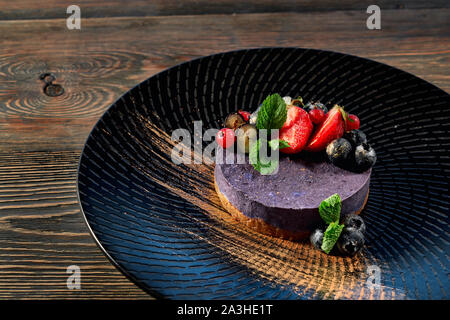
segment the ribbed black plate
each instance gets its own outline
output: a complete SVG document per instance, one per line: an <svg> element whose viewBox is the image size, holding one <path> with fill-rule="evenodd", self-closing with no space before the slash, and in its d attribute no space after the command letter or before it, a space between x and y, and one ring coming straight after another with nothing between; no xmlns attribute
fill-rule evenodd
<svg viewBox="0 0 450 320"><path fill-rule="evenodd" d="M265 48L230 52L206 57L178 65L152 77L133 88L112 105L99 121L88 138L79 164L78 185L79 197L86 220L97 242L114 264L132 280L147 291L158 296L170 298L295 299L448 299L449 279L449 191L450 99L447 93L412 75L373 61L339 53L297 48ZM363 214L368 226L367 244L361 256L353 259L329 256L312 249L309 244L295 243L257 234L228 220L225 215L215 214L221 210L211 191L211 175L207 169L177 166L172 163L165 133L170 137L173 130L183 127L193 131L193 120L202 120L204 129L221 127L224 116L237 109L254 110L270 92L344 105L347 111L357 114L361 120L361 128L368 136L378 155L378 161L373 169L369 200ZM368 283L368 266L379 267L381 287L371 287Z"/></svg>

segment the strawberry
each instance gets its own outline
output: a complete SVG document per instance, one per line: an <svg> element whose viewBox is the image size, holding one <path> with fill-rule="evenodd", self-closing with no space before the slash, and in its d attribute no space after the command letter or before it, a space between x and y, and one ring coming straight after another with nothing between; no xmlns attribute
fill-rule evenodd
<svg viewBox="0 0 450 320"><path fill-rule="evenodd" d="M297 122L300 117L300 116L302 113L303 109L299 107L291 105L291 106L288 107L287 112L287 117L285 122L282 128L280 129L286 129L290 127L296 122Z"/></svg>
<svg viewBox="0 0 450 320"><path fill-rule="evenodd" d="M310 109L309 114L310 118L313 123L313 124L317 125L321 124L324 120L325 118L325 114L323 110L319 108L315 108L311 110Z"/></svg>
<svg viewBox="0 0 450 320"><path fill-rule="evenodd" d="M346 120L345 125L345 131L348 132L357 129L359 129L360 125L360 121L358 117L356 115L350 114Z"/></svg>
<svg viewBox="0 0 450 320"><path fill-rule="evenodd" d="M284 126L280 129L279 134L279 139L288 142L290 146L286 148L280 149L280 152L290 154L297 153L303 150L304 147L307 143L313 129L313 125L311 121L307 112L303 109L295 106L291 106L288 111L287 119Z"/></svg>
<svg viewBox="0 0 450 320"><path fill-rule="evenodd" d="M248 122L251 115L250 112L241 110L239 110L238 113L243 117L246 122Z"/></svg>
<svg viewBox="0 0 450 320"><path fill-rule="evenodd" d="M344 118L345 112L342 107L336 105L326 114L325 119L317 128L305 148L306 151L317 152L325 149L330 142L343 136L345 123Z"/></svg>

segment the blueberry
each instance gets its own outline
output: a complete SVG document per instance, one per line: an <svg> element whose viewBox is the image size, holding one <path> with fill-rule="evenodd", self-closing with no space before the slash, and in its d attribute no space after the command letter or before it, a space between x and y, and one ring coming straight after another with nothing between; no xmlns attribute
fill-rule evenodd
<svg viewBox="0 0 450 320"><path fill-rule="evenodd" d="M349 227L345 227L342 232L337 242L337 247L340 252L345 255L353 256L363 248L365 240L364 236L361 232L354 228Z"/></svg>
<svg viewBox="0 0 450 320"><path fill-rule="evenodd" d="M328 113L328 108L323 104L319 102L308 102L305 106L306 111L308 111L312 110L316 108L322 109L326 115L327 111Z"/></svg>
<svg viewBox="0 0 450 320"><path fill-rule="evenodd" d="M237 147L238 151L242 153L247 153L249 152L250 144L256 141L257 139L257 130L255 126L251 124L245 124L241 126L236 130L236 135Z"/></svg>
<svg viewBox="0 0 450 320"><path fill-rule="evenodd" d="M353 214L349 214L345 216L343 220L343 225L344 223L345 227L353 228L359 231L363 234L365 234L366 228L365 224L363 220L359 215Z"/></svg>
<svg viewBox="0 0 450 320"><path fill-rule="evenodd" d="M344 138L348 140L351 144L353 148L357 148L355 147L361 144L366 143L367 143L367 138L364 132L358 129L354 129L356 130L352 130L344 134Z"/></svg>
<svg viewBox="0 0 450 320"><path fill-rule="evenodd" d="M355 159L356 169L361 172L365 171L372 167L376 162L377 158L375 151L369 144L365 143L358 145L355 149L355 156L354 154Z"/></svg>
<svg viewBox="0 0 450 320"><path fill-rule="evenodd" d="M324 234L323 230L319 229L317 229L311 234L310 239L310 240L313 246L318 249L321 249L322 243L323 238Z"/></svg>
<svg viewBox="0 0 450 320"><path fill-rule="evenodd" d="M330 161L337 166L346 166L350 155L352 152L352 147L349 141L343 138L333 140L326 148L326 153Z"/></svg>
<svg viewBox="0 0 450 320"><path fill-rule="evenodd" d="M235 130L242 125L246 123L245 119L238 113L233 113L229 115L228 115L225 121L225 127L228 128Z"/></svg>

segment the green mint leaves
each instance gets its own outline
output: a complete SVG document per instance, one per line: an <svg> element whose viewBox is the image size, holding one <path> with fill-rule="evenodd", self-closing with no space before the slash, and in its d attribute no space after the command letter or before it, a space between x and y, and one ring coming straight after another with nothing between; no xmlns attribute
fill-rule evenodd
<svg viewBox="0 0 450 320"><path fill-rule="evenodd" d="M322 201L320 205L319 206L319 213L321 217L325 222L325 223L329 224L333 222L339 222L341 207L341 199L339 195L337 194L333 194L333 195L326 199Z"/></svg>
<svg viewBox="0 0 450 320"><path fill-rule="evenodd" d="M287 116L287 111L286 104L283 99L279 94L272 94L267 97L264 101L258 114L256 126L257 129L265 129L269 130L274 129L280 129L284 124L286 120Z"/></svg>
<svg viewBox="0 0 450 320"><path fill-rule="evenodd" d="M283 126L287 118L287 109L286 104L282 97L278 94L271 94L263 102L261 108L258 113L256 127L258 130L265 129L270 134L270 130L279 129ZM254 169L261 173L263 175L271 174L278 168L278 160L261 159L261 147L266 147L267 145L274 151L288 147L289 147L289 143L283 140L275 139L269 141L264 137L262 137L253 144L250 149L249 154L250 163L253 165Z"/></svg>
<svg viewBox="0 0 450 320"><path fill-rule="evenodd" d="M341 208L341 199L338 194L334 194L326 199L322 201L319 207L319 213L321 217L328 226L324 233L321 248L324 252L328 254L332 249L338 240L341 233L344 227L344 224L339 224Z"/></svg>
<svg viewBox="0 0 450 320"><path fill-rule="evenodd" d="M275 151L275 150L290 147L289 143L286 141L278 139L273 139L268 142L270 148Z"/></svg>
<svg viewBox="0 0 450 320"><path fill-rule="evenodd" d="M273 160L275 159L270 160L261 156L261 148L263 143L267 143L272 150L283 149L281 148L289 147L289 143L283 140L274 139L267 142L263 139L259 139L250 147L249 154L249 159L255 170L259 171L263 175L271 174L277 169L278 165L278 160Z"/></svg>
<svg viewBox="0 0 450 320"><path fill-rule="evenodd" d="M332 249L337 241L344 227L344 225L337 222L333 222L328 225L328 226L324 234L322 242L321 248L325 253L329 254L329 253Z"/></svg>

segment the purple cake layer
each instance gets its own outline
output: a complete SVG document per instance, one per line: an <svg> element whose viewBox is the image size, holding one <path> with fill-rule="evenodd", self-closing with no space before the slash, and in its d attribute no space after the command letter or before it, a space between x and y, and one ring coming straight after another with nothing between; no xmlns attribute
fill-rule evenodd
<svg viewBox="0 0 450 320"><path fill-rule="evenodd" d="M215 171L215 181L218 189L235 208L249 218L258 218L275 227L294 232L310 231L322 222L318 210L321 201L335 193L339 194L342 200L342 215L360 211L364 205L369 188L371 169L362 173L355 173L337 167L325 161L313 161L299 157L292 158L287 156L280 156L278 173L271 175L262 175L253 168L249 163L243 164L216 164Z"/></svg>

